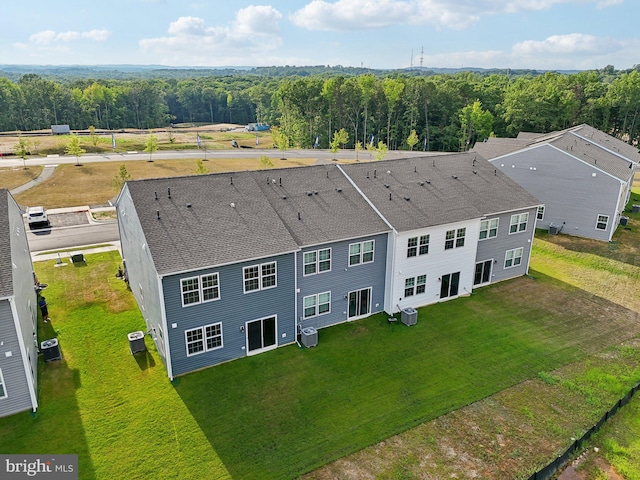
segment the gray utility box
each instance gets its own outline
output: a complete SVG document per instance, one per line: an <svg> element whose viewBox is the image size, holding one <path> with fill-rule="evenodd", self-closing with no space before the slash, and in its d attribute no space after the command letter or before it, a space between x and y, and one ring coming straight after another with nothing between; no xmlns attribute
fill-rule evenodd
<svg viewBox="0 0 640 480"><path fill-rule="evenodd" d="M551 222L548 229L548 233L551 235L557 235L559 232L560 228L559 226L552 223Z"/></svg>
<svg viewBox="0 0 640 480"><path fill-rule="evenodd" d="M144 339L144 334L141 330L136 332L133 332L128 334L129 345L131 353L132 354L138 353L146 350L146 347Z"/></svg>
<svg viewBox="0 0 640 480"><path fill-rule="evenodd" d="M408 326L415 325L417 322L417 312L416 308L408 307L401 310L401 322Z"/></svg>
<svg viewBox="0 0 640 480"><path fill-rule="evenodd" d="M636 204L633 204L632 207L632 213L640 213L640 205Z"/></svg>
<svg viewBox="0 0 640 480"><path fill-rule="evenodd" d="M317 330L313 327L306 327L301 330L301 341L304 346L308 348L316 346L318 342L318 337Z"/></svg>
<svg viewBox="0 0 640 480"><path fill-rule="evenodd" d="M62 358L60 349L59 344L57 338L54 338L41 342L40 348L44 358L44 361L47 362L54 360L58 360Z"/></svg>
<svg viewBox="0 0 640 480"><path fill-rule="evenodd" d="M621 215L619 224L622 226L627 226L629 218L630 217L622 216Z"/></svg>

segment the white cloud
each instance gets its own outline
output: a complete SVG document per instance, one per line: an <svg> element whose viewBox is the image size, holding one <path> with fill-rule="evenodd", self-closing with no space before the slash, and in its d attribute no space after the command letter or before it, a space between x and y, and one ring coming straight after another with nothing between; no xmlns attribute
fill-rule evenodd
<svg viewBox="0 0 640 480"><path fill-rule="evenodd" d="M90 31L84 32L69 31L65 32L56 32L52 30L46 30L32 34L29 38L29 42L37 45L44 46L60 42L67 42L76 41L84 39L95 41L105 41L110 36L111 32L105 29L99 30L95 29Z"/></svg>
<svg viewBox="0 0 640 480"><path fill-rule="evenodd" d="M154 52L164 54L164 63L208 65L217 64L261 64L260 59L264 58L266 52L282 45L278 23L282 16L280 12L271 6L248 6L237 11L235 20L226 26L207 26L204 19L197 17L180 17L169 25L168 36L141 40L139 44L144 52Z"/></svg>
<svg viewBox="0 0 640 480"><path fill-rule="evenodd" d="M428 25L457 29L463 29L476 22L483 16L505 13L509 14L527 11L545 10L556 4L569 3L577 3L581 4L596 3L597 0L394 0L338 0L333 2L324 0L313 0L302 8L290 15L290 20L298 26L312 30L337 31L346 30L363 30L403 24ZM600 3L608 3L619 2L624 0L601 0Z"/></svg>
<svg viewBox="0 0 640 480"><path fill-rule="evenodd" d="M584 34L572 33L573 34L557 35L551 36L542 41L529 40L515 44L512 48L513 53L520 55L557 55L561 56L568 55L599 55L614 52L620 49L624 42L613 39Z"/></svg>
<svg viewBox="0 0 640 480"><path fill-rule="evenodd" d="M580 70L600 68L610 64L622 69L629 64L629 60L640 47L640 39L619 40L576 33L564 35L555 35L539 41L529 40L515 44L509 50L501 51L479 51L453 52L431 55L427 53L424 57L426 66L432 66L458 68L463 67L496 68L515 68L546 70L560 69L565 70Z"/></svg>
<svg viewBox="0 0 640 480"><path fill-rule="evenodd" d="M614 6L621 5L624 3L624 0L601 0L596 6L596 8L601 9L602 9Z"/></svg>

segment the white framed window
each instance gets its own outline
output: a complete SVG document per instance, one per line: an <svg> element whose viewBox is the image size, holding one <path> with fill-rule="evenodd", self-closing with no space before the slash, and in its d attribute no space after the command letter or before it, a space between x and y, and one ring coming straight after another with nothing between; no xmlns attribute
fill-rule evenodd
<svg viewBox="0 0 640 480"><path fill-rule="evenodd" d="M331 248L314 251L306 252L303 255L303 275L305 276L325 272L331 270Z"/></svg>
<svg viewBox="0 0 640 480"><path fill-rule="evenodd" d="M219 275L218 273L217 273L181 279L182 307L186 306L213 301L220 298Z"/></svg>
<svg viewBox="0 0 640 480"><path fill-rule="evenodd" d="M429 247L430 235L429 234L420 236L419 241L419 255L425 255L429 253Z"/></svg>
<svg viewBox="0 0 640 480"><path fill-rule="evenodd" d="M509 250L506 251L505 258L504 268L511 268L520 265L522 260L523 250L523 246L515 249Z"/></svg>
<svg viewBox="0 0 640 480"><path fill-rule="evenodd" d="M330 313L331 296L331 292L324 292L314 295L306 296L303 300L304 308L303 315L305 319Z"/></svg>
<svg viewBox="0 0 640 480"><path fill-rule="evenodd" d="M511 216L509 233L511 234L521 232L527 229L528 216L530 215L527 213L523 213L521 214L516 214Z"/></svg>
<svg viewBox="0 0 640 480"><path fill-rule="evenodd" d="M200 303L200 298L199 277L192 277L190 278L181 279L182 303L183 306Z"/></svg>
<svg viewBox="0 0 640 480"><path fill-rule="evenodd" d="M451 249L464 246L466 233L466 228L464 227L456 230L452 230L446 231L445 242L445 250Z"/></svg>
<svg viewBox="0 0 640 480"><path fill-rule="evenodd" d="M370 240L352 244L349 245L349 266L351 266L373 262L374 258L375 242L374 240Z"/></svg>
<svg viewBox="0 0 640 480"><path fill-rule="evenodd" d="M493 219L485 220L481 221L479 239L482 240L489 238L493 238L497 236L498 227L499 223L498 217Z"/></svg>
<svg viewBox="0 0 640 480"><path fill-rule="evenodd" d="M418 255L425 255L429 253L429 245L430 235L421 235L423 236L409 237L407 245L407 257L414 257Z"/></svg>
<svg viewBox="0 0 640 480"><path fill-rule="evenodd" d="M418 248L418 237L410 237L409 239L408 237L407 248L407 258L413 257L417 256Z"/></svg>
<svg viewBox="0 0 640 480"><path fill-rule="evenodd" d="M1 368L0 371L0 399L3 399L8 397L6 388L2 372Z"/></svg>
<svg viewBox="0 0 640 480"><path fill-rule="evenodd" d="M404 296L407 297L420 294L425 293L426 289L426 275L420 275L416 277L412 277L405 279L405 285Z"/></svg>
<svg viewBox="0 0 640 480"><path fill-rule="evenodd" d="M276 261L262 264L245 267L243 268L244 288L244 293L248 293L253 291L269 289L277 286L277 266Z"/></svg>
<svg viewBox="0 0 640 480"><path fill-rule="evenodd" d="M208 325L185 331L185 339L187 356L190 356L221 348L223 347L222 329L222 325L220 322Z"/></svg>
<svg viewBox="0 0 640 480"><path fill-rule="evenodd" d="M207 302L216 300L220 298L219 282L219 278L218 273L211 274L200 276L201 282L202 302Z"/></svg>
<svg viewBox="0 0 640 480"><path fill-rule="evenodd" d="M607 230L608 225L609 217L608 215L598 215L596 225L596 229L601 230Z"/></svg>
<svg viewBox="0 0 640 480"><path fill-rule="evenodd" d="M406 297L413 296L415 292L415 277L412 277L405 279L405 285L404 296Z"/></svg>
<svg viewBox="0 0 640 480"><path fill-rule="evenodd" d="M537 209L537 213L536 218L539 220L544 220L545 206L539 206Z"/></svg>

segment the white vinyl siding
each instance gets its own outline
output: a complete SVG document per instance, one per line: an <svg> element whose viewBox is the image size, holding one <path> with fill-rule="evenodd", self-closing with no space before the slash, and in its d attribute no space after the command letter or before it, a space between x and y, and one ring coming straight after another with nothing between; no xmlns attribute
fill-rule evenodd
<svg viewBox="0 0 640 480"><path fill-rule="evenodd" d="M277 266L275 261L263 264L250 266L243 268L244 288L244 293L277 287Z"/></svg>
<svg viewBox="0 0 640 480"><path fill-rule="evenodd" d="M194 329L186 330L185 336L187 356L196 355L208 351L218 349L223 347L222 332L222 323L216 323Z"/></svg>

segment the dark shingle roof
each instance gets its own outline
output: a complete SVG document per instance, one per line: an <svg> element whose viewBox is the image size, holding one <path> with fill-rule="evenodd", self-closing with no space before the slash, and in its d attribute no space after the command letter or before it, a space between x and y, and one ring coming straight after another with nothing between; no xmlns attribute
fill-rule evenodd
<svg viewBox="0 0 640 480"><path fill-rule="evenodd" d="M564 130L541 134L526 132L521 132L516 139L508 138L491 138L486 142L476 143L473 150L488 159L493 159L513 153L524 149L541 145L550 144L624 181L628 180L633 173L637 164L640 163L640 153L632 146L623 141L611 136L588 125L584 124ZM629 168L630 162L634 162Z"/></svg>
<svg viewBox="0 0 640 480"><path fill-rule="evenodd" d="M161 274L173 273L268 256L297 250L298 246L264 196L251 172L234 172L234 173L133 181L127 183L132 198L157 270ZM167 197L170 188L171 198ZM157 191L158 200L154 199ZM159 211L160 219L156 218Z"/></svg>
<svg viewBox="0 0 640 480"><path fill-rule="evenodd" d="M0 298L7 297L13 295L13 277L11 251L11 234L9 224L9 192L5 189L0 189Z"/></svg>
<svg viewBox="0 0 640 480"><path fill-rule="evenodd" d="M253 172L262 192L271 204L297 243L301 247L385 232L391 230L335 165L320 165L308 167L272 170Z"/></svg>
<svg viewBox="0 0 640 480"><path fill-rule="evenodd" d="M470 152L462 154L411 158L370 163L345 165L343 169L397 231L404 231L477 218L489 214L536 206L542 203L479 155Z"/></svg>

